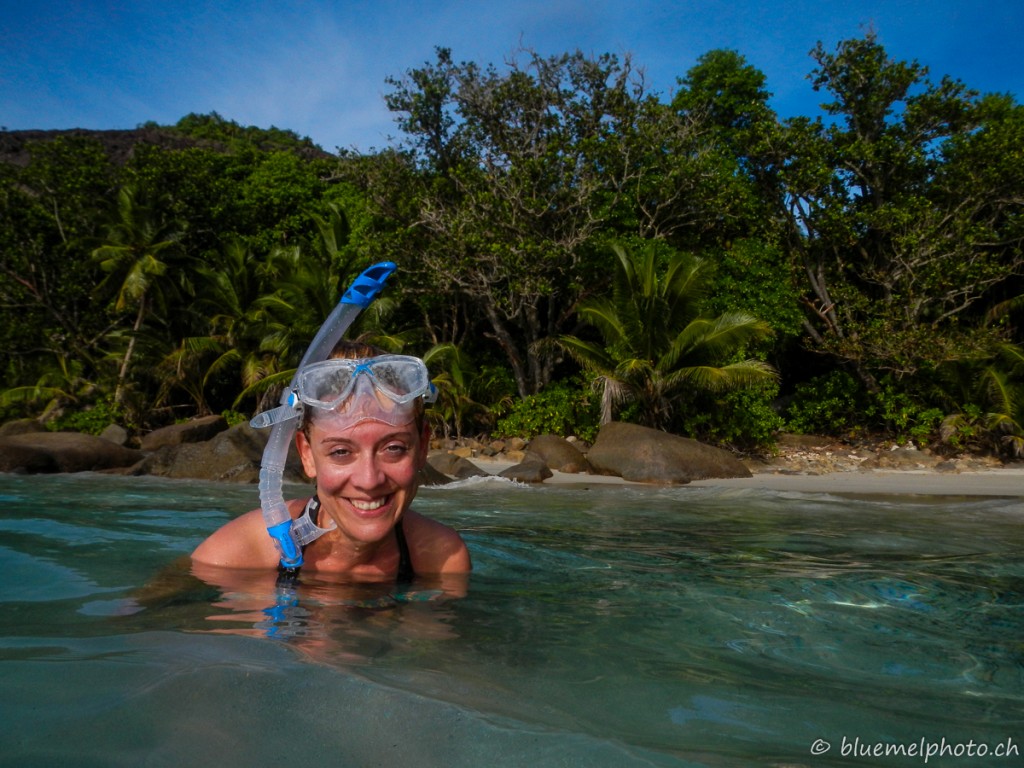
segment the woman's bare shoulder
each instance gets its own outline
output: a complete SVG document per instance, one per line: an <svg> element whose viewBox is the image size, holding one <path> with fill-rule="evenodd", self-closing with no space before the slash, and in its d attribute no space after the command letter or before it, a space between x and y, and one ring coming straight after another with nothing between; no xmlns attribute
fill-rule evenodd
<svg viewBox="0 0 1024 768"><path fill-rule="evenodd" d="M214 532L193 551L192 558L194 562L223 567L238 568L255 568L274 567L278 561L277 551L266 529L261 510L255 509L230 521Z"/></svg>
<svg viewBox="0 0 1024 768"><path fill-rule="evenodd" d="M412 553L414 567L418 573L468 573L472 567L468 549L458 532L444 524L409 509L403 517L403 528Z"/></svg>

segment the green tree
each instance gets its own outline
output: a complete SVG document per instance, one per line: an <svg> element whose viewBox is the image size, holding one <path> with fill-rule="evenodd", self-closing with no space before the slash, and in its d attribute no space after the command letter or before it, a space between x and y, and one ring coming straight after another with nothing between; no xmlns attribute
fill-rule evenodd
<svg viewBox="0 0 1024 768"><path fill-rule="evenodd" d="M699 133L707 154L703 206L711 206L718 216L708 217L709 235L718 247L740 238L768 238L768 244L774 243L778 228L772 204L776 180L772 172L771 143L777 132L778 118L768 104L771 94L766 88L766 76L736 51L719 49L704 54L679 82L680 88L672 100L672 109L687 120L702 127Z"/></svg>
<svg viewBox="0 0 1024 768"><path fill-rule="evenodd" d="M120 404L132 393L152 424L163 419L170 408L204 410L232 403L237 392L239 368L260 376L294 354L289 348L280 359L271 347L275 332L291 321L269 300L283 285L296 283L303 271L320 270L325 292L337 294L337 276L363 255L345 243L347 225L344 221L328 248L318 226L334 227L325 192L332 202L359 200L351 186L327 180L335 159L290 132L242 127L214 115L187 117L177 129L154 126L117 136L44 138L28 145L32 161L25 167L0 164L0 318L5 384L25 394L55 387L75 397L103 398L116 390ZM271 245L301 246L302 257L318 263L286 266ZM225 244L235 243L249 254L233 260L224 254ZM308 312L317 326L323 319L320 302ZM64 370L53 362L69 358Z"/></svg>
<svg viewBox="0 0 1024 768"><path fill-rule="evenodd" d="M29 161L25 168L0 163L0 345L4 383L32 385L43 378L61 378L61 366L56 363L70 357L82 363L81 374L91 379L95 375L96 343L106 323L103 311L89 296L94 280L87 242L95 233L103 201L109 198L115 172L98 142L80 137L60 137L54 140L28 143Z"/></svg>
<svg viewBox="0 0 1024 768"><path fill-rule="evenodd" d="M981 329L971 315L994 289L1020 273L1024 267L1019 226L1006 226L1021 198L1018 169L1011 183L1000 188L984 173L974 173L962 159L976 156L983 142L972 135L991 136L991 123L976 93L948 77L934 84L923 65L891 60L872 33L862 39L842 41L831 54L820 43L811 53L818 65L813 74L814 88L828 92L833 100L823 105L829 120L792 119L781 135L786 148L780 161L780 206L789 221L788 247L804 276L805 329L812 347L845 364L875 393L880 375L924 376L946 361L975 357L998 340L998 334ZM985 166L1011 168L988 154Z"/></svg>
<svg viewBox="0 0 1024 768"><path fill-rule="evenodd" d="M324 186L318 175L318 168L289 152L279 151L269 154L256 156L246 178L239 186L240 204L246 215L246 225L257 250L264 251L276 246L295 245L315 235L309 211L322 196Z"/></svg>
<svg viewBox="0 0 1024 768"><path fill-rule="evenodd" d="M265 129L254 126L242 126L235 121L226 119L216 112L205 114L191 113L178 121L172 129L177 132L192 137L223 145L233 152L243 152L254 149L264 152L285 151L303 157L322 157L325 153L307 137L301 137L293 131L273 127Z"/></svg>
<svg viewBox="0 0 1024 768"><path fill-rule="evenodd" d="M665 234L694 224L694 194L706 177L683 169L686 162L703 160L703 148L691 142L691 125L646 93L629 60L607 55L589 59L579 52L546 58L528 51L504 71L453 62L449 51L439 48L437 62L391 82L395 89L386 99L407 134L404 157L417 172L381 174L378 165L376 181L403 185L373 192L378 198L414 200L408 208L392 202L381 207L398 216L416 236L405 240L396 262L421 266L424 284L466 302L469 316L505 355L521 396L539 391L550 380L555 364L549 348L537 343L564 328L579 289L599 269L592 241L609 228L624 227L631 233ZM664 163L672 156L674 176L664 179Z"/></svg>
<svg viewBox="0 0 1024 768"><path fill-rule="evenodd" d="M565 335L557 337L557 343L582 365L602 392L601 417L602 424L613 419L617 406L636 403L641 420L651 427L666 428L672 421L674 408L686 391L724 391L741 388L776 377L773 369L759 359L736 359L747 344L765 338L771 331L766 324L743 312L727 312L712 318L701 313L704 283L704 261L680 252L669 253L664 270L660 270L659 248L652 242L637 258L618 245L614 249L618 265L610 296L585 300L576 308L581 320L599 331L601 342Z"/></svg>
<svg viewBox="0 0 1024 768"><path fill-rule="evenodd" d="M981 282L974 286L975 291L984 291L983 298L987 309L985 322L1022 304L1021 281L1012 277L1021 271L1021 253L1024 248L1024 106L1017 104L1008 95L987 95L978 102L979 124L975 130L960 132L943 145L942 164L935 177L936 199L943 208L962 212L962 256L969 259L984 259L983 263L973 268ZM1016 342L1024 341L1019 324L1015 327L1005 324ZM1002 268L984 269L992 261ZM939 286L949 292L952 286Z"/></svg>
<svg viewBox="0 0 1024 768"><path fill-rule="evenodd" d="M732 146L737 157L746 154L752 138L748 133L755 131L766 122L774 122L775 115L767 103L772 94L766 90L766 78L763 73L748 63L742 55L735 50L717 49L701 55L694 66L678 81L680 89L673 98L672 105L676 110L686 113L700 112L706 116L708 124L715 127Z"/></svg>
<svg viewBox="0 0 1024 768"><path fill-rule="evenodd" d="M142 143L135 146L122 174L141 189L149 191L158 190L169 218L187 222L189 226L181 232L179 240L182 249L201 260L207 257L214 259L225 241L234 237L253 237L253 232L243 202L244 194L242 186L256 160L254 153L229 155L208 147L181 147Z"/></svg>
<svg viewBox="0 0 1024 768"><path fill-rule="evenodd" d="M307 243L286 248L279 247L271 250L259 270L265 287L263 293L253 301L248 311L250 335L258 339L242 362L242 380L245 388L235 400L235 407L250 397L258 398L257 410L263 410L275 401L282 387L289 381L309 344L340 299L343 291L361 270L361 266L352 260L339 262L325 257L325 247L315 247ZM363 335L365 330L372 327L380 312L388 312L388 303L377 299L368 311L359 316L347 335L352 338L361 338L372 343L379 340L372 332Z"/></svg>
<svg viewBox="0 0 1024 768"><path fill-rule="evenodd" d="M160 383L157 404L168 403L177 390L185 392L199 414L208 414L214 409L211 400L222 410L230 406L240 387L252 383L243 379L243 371L258 371L259 366L254 359L257 355L264 318L256 303L267 290L264 281L265 261L239 238L227 241L222 250L196 267L192 281L191 312L203 320L194 324L193 332L183 337L177 347L159 363Z"/></svg>
<svg viewBox="0 0 1024 768"><path fill-rule="evenodd" d="M92 251L92 258L108 276L96 287L99 295L114 293L113 310L115 314L133 313L134 317L124 350L119 353L120 361L117 375L114 400L117 407L125 406L125 388L137 343L147 319L154 315L166 316L168 306L179 296L187 276L182 267L183 254L178 243L182 225L177 221L166 218L158 203L150 203L135 185L126 184L119 190L115 214L107 229L104 243ZM121 335L119 329L110 335Z"/></svg>
<svg viewBox="0 0 1024 768"><path fill-rule="evenodd" d="M438 399L430 408L431 415L438 420L445 436L450 437L453 431L457 439L461 439L467 427L481 426L488 416L488 407L473 399L474 382L479 374L477 368L465 353L449 343L432 346L423 356L424 362L436 372L432 380L438 391Z"/></svg>

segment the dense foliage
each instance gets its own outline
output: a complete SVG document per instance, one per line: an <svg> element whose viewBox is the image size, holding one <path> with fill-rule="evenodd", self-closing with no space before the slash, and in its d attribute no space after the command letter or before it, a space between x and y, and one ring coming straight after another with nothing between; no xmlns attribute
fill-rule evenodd
<svg viewBox="0 0 1024 768"><path fill-rule="evenodd" d="M378 153L330 155L291 131L240 126L217 115L188 115L174 126L142 126L115 153L99 134L56 132L19 143L17 134L0 134L0 329L4 353L0 416L42 415L52 424L96 425L112 418L140 431L199 413L249 414L273 404L316 330L352 277L374 261L393 260L400 271L354 331L387 348L426 356L441 392L434 418L444 434L594 433L601 418L627 419L733 446L764 446L782 429L849 435L876 434L1019 454L1024 450L1024 374L1018 324L1024 255L1024 109L1006 94L979 94L949 77L933 81L922 64L893 60L871 34L811 51L810 78L825 100L819 115L781 119L770 109L766 78L735 51L710 51L683 75L671 103L648 91L631 59L575 53L546 57L527 50L501 68L457 61L441 47L434 60L390 80L386 100L402 136Z"/></svg>

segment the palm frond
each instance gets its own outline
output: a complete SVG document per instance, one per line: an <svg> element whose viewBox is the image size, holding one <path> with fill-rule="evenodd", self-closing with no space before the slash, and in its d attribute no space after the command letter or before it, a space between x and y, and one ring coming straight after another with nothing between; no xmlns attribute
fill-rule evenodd
<svg viewBox="0 0 1024 768"><path fill-rule="evenodd" d="M0 407L6 407L18 405L37 405L45 401L64 400L72 402L76 401L75 397L61 388L57 387L38 385L14 387L0 392Z"/></svg>
<svg viewBox="0 0 1024 768"><path fill-rule="evenodd" d="M665 377L669 391L675 392L683 388L697 389L712 392L722 392L746 388L767 380L777 379L778 375L776 370L768 364L758 360L747 360L720 366L693 366L675 371Z"/></svg>
<svg viewBox="0 0 1024 768"><path fill-rule="evenodd" d="M606 375L615 370L616 363L614 359L608 352L606 347L598 344L585 341L573 336L559 336L554 339L555 343L586 370L593 372L599 375Z"/></svg>
<svg viewBox="0 0 1024 768"><path fill-rule="evenodd" d="M757 359L732 362L747 345L771 335L770 326L745 312L728 312L715 317L701 315L701 304L707 283L705 262L692 254L668 251L663 244L649 243L636 255L619 245L612 246L617 268L612 281L611 295L580 303L577 315L601 334L603 345L563 336L555 341L591 374L602 393L602 419L610 418L612 409L630 399L639 403L650 426L666 427L680 398L693 389L716 392L747 387L778 376L772 367Z"/></svg>
<svg viewBox="0 0 1024 768"><path fill-rule="evenodd" d="M233 403L233 408L239 407L243 401L250 397L258 397L263 395L273 389L279 389L289 384L295 372L293 368L292 370L282 371L263 376L244 388L235 399Z"/></svg>

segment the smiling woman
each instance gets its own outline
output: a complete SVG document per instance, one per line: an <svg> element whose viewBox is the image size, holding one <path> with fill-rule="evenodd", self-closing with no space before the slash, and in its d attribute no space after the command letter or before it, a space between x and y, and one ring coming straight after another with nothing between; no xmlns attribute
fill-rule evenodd
<svg viewBox="0 0 1024 768"><path fill-rule="evenodd" d="M300 387L299 397L306 403L304 424L295 441L306 474L316 482L316 493L309 500L289 500L287 509L295 521L306 516L322 535L307 544L303 554L306 568L323 573L346 574L357 578L376 581L396 578L407 582L416 574L467 573L471 567L469 553L458 532L410 509L418 489L418 475L426 462L430 431L423 418L423 402L431 387L424 363L416 358L384 355L374 348L342 340L335 348L330 360L318 364L314 399ZM266 530L262 510L256 509L226 524L198 546L191 557L196 564L228 568L271 569L278 565L280 554ZM299 374L300 383L311 377Z"/></svg>

